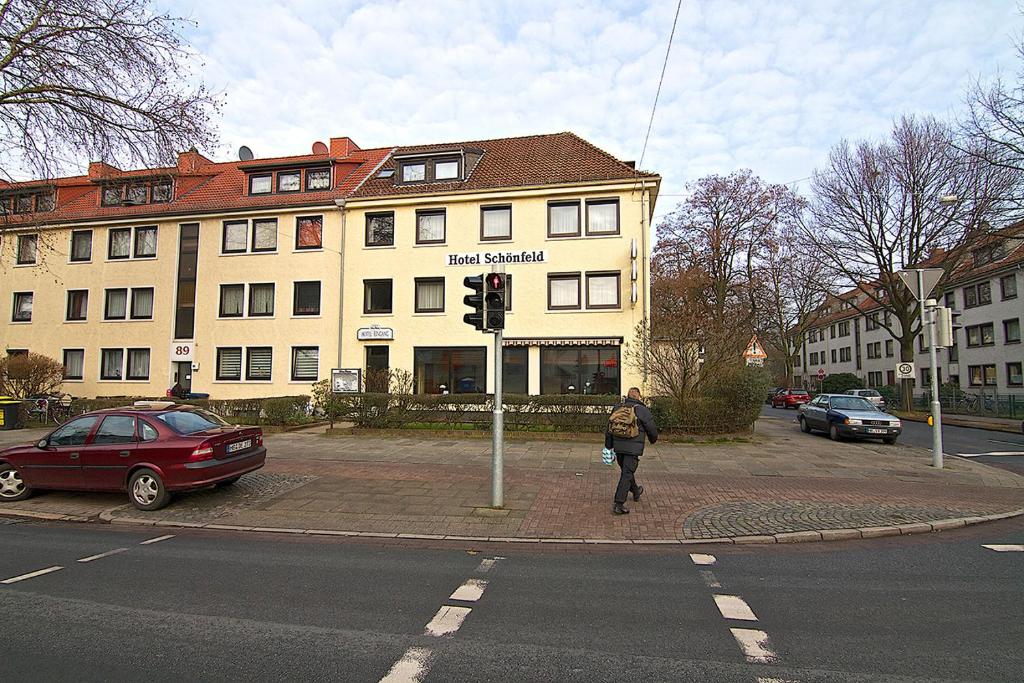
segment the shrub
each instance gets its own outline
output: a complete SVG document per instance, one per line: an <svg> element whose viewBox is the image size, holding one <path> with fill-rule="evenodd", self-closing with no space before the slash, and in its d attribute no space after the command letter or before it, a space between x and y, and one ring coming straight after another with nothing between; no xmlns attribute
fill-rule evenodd
<svg viewBox="0 0 1024 683"><path fill-rule="evenodd" d="M263 399L261 406L260 424L273 425L291 425L300 424L308 420L309 414L310 398L305 396L297 397L284 397Z"/></svg>
<svg viewBox="0 0 1024 683"><path fill-rule="evenodd" d="M848 390L853 389L863 389L864 385L861 379L852 373L837 373L826 376L822 382L822 393L843 393Z"/></svg>
<svg viewBox="0 0 1024 683"><path fill-rule="evenodd" d="M893 407L898 405L900 393L899 388L893 385L885 385L887 386L877 387L877 391L882 395L886 402L887 406Z"/></svg>
<svg viewBox="0 0 1024 683"><path fill-rule="evenodd" d="M656 397L651 404L652 414L660 429L667 431L679 431L694 434L718 434L749 430L759 416L771 379L770 374L761 368L734 366L720 369L716 376L705 380L700 391L692 392L680 401L672 397Z"/></svg>
<svg viewBox="0 0 1024 683"><path fill-rule="evenodd" d="M0 360L0 394L22 399L32 397L58 393L63 382L63 366L61 362L37 353L10 355Z"/></svg>

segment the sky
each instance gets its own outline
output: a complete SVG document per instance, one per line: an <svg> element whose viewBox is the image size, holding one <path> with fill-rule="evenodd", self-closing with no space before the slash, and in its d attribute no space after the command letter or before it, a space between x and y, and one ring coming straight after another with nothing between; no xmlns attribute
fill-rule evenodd
<svg viewBox="0 0 1024 683"><path fill-rule="evenodd" d="M624 160L640 161L677 0L624 1L446 0L291 0L284 2L217 0L164 0L159 6L199 23L184 32L203 64L200 73L210 87L224 93L225 105L220 125L221 149L204 151L218 160L235 158L239 145L248 145L260 157L308 152L313 141L348 135L363 148L492 138L571 130ZM1024 27L1024 17L1012 0L748 0L744 2L683 0L643 166L664 176L656 214L665 215L682 199L688 180L748 167L767 181L789 183L806 192L808 176L826 161L829 149L841 139L880 139L902 113L926 113L953 120L962 110L966 89L977 79L1014 75L1019 67L1012 44Z"/></svg>

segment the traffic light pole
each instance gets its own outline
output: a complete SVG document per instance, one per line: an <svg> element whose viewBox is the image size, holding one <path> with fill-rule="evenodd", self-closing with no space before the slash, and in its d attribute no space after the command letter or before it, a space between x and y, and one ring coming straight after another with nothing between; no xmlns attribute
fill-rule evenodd
<svg viewBox="0 0 1024 683"><path fill-rule="evenodd" d="M494 400L492 434L492 508L503 508L503 361L503 330L494 331Z"/></svg>
<svg viewBox="0 0 1024 683"><path fill-rule="evenodd" d="M939 393L937 353L936 345L938 340L938 309L934 306L928 309L928 318L930 327L929 356L931 369L930 374L930 380L932 396L931 406L933 451L932 458L932 466L940 469L944 467L943 454L941 406Z"/></svg>

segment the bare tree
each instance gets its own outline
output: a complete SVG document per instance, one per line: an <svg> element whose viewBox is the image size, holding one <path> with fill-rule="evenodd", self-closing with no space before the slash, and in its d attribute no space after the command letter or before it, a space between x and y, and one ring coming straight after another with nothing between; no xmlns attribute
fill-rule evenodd
<svg viewBox="0 0 1024 683"><path fill-rule="evenodd" d="M810 218L801 231L835 273L848 285L863 285L863 296L850 302L859 313L879 306L892 312L893 324L882 324L900 345L900 361L913 361L913 341L920 332L918 304L898 277L899 270L920 265L935 255L934 265L950 272L968 249L972 237L1006 216L1007 201L1019 189L1020 172L991 164L956 147L952 129L932 117L904 117L895 123L889 138L879 143L842 141L832 149L827 166L813 174ZM911 388L908 380L903 388L905 406L909 406ZM942 197L956 197L956 201L944 202Z"/></svg>
<svg viewBox="0 0 1024 683"><path fill-rule="evenodd" d="M202 85L192 85L190 67L194 58L178 34L183 20L154 11L150 0L4 0L0 5L0 125L5 143L0 162L0 173L9 180L19 171L43 179L53 178L69 167L81 167L86 160L153 167L169 163L177 152L192 146L210 147L216 142L212 119L221 102Z"/></svg>

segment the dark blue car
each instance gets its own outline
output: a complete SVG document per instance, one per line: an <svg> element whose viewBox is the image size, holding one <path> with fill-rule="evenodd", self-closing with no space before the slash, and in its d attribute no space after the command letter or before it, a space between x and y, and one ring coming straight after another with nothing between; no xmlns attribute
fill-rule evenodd
<svg viewBox="0 0 1024 683"><path fill-rule="evenodd" d="M902 430L902 422L897 418L881 411L865 398L843 394L821 394L800 408L799 422L802 432L809 433L815 430L826 432L835 442L847 438L865 438L880 439L887 444L895 443Z"/></svg>

